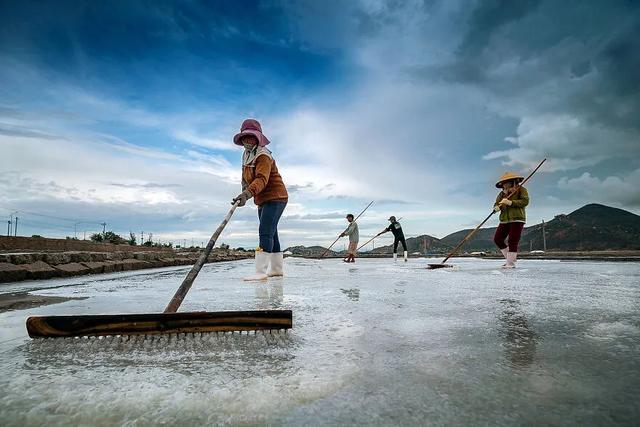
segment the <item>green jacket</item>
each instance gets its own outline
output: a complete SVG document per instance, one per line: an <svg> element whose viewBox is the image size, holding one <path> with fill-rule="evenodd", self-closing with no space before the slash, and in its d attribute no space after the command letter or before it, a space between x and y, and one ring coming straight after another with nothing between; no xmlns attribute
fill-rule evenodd
<svg viewBox="0 0 640 427"><path fill-rule="evenodd" d="M528 192L525 187L520 187L518 191L510 199L512 202L512 206L500 205L500 215L499 219L501 223L516 222L526 222L526 217L525 208L529 203L529 197ZM506 195L502 190L496 198L496 206Z"/></svg>

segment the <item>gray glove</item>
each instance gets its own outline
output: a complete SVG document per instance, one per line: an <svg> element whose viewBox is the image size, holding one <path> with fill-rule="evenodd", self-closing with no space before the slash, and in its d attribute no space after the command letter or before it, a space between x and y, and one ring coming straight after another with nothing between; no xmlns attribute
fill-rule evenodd
<svg viewBox="0 0 640 427"><path fill-rule="evenodd" d="M252 193L248 190L245 190L233 199L232 200L231 204L236 204L234 203L239 202L237 207L241 207L246 204L247 200L253 197Z"/></svg>

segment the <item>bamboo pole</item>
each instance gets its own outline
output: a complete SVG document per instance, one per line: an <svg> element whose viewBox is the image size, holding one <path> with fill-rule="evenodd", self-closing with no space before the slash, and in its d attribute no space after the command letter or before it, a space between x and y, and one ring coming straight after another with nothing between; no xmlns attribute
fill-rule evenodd
<svg viewBox="0 0 640 427"><path fill-rule="evenodd" d="M165 309L163 313L175 313L178 309L200 271L206 261L214 246L217 239L224 229L237 207L239 202L235 202L221 223L213 234L205 248L178 289Z"/></svg>

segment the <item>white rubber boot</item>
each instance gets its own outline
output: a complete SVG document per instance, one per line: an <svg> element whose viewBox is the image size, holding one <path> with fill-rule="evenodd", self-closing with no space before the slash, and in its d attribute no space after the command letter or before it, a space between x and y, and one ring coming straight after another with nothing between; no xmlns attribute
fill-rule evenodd
<svg viewBox="0 0 640 427"><path fill-rule="evenodd" d="M275 253L271 253L270 262L270 270L268 274L269 277L283 276L283 252L279 252Z"/></svg>
<svg viewBox="0 0 640 427"><path fill-rule="evenodd" d="M271 254L263 251L256 251L255 256L255 273L251 275L244 278L245 281L249 281L266 280L268 276L267 275L267 270L269 263Z"/></svg>
<svg viewBox="0 0 640 427"><path fill-rule="evenodd" d="M407 262L408 260L408 252L406 251L404 251L404 261Z"/></svg>
<svg viewBox="0 0 640 427"><path fill-rule="evenodd" d="M394 262L397 262L397 253L393 253L393 256Z"/></svg>
<svg viewBox="0 0 640 427"><path fill-rule="evenodd" d="M508 258L507 259L508 250L508 246L507 248L501 249L500 250L500 251L503 255L506 261ZM506 263L501 266L504 267L508 264Z"/></svg>
<svg viewBox="0 0 640 427"><path fill-rule="evenodd" d="M516 266L517 252L508 252L507 255L507 263L502 267L505 268L516 268Z"/></svg>

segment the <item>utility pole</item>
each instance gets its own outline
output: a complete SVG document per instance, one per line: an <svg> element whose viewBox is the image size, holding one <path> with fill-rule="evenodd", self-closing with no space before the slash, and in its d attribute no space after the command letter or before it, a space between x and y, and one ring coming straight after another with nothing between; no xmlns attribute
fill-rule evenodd
<svg viewBox="0 0 640 427"><path fill-rule="evenodd" d="M545 223L543 219L542 222L542 229L543 245L543 249L546 253L547 248L546 239Z"/></svg>
<svg viewBox="0 0 640 427"><path fill-rule="evenodd" d="M19 212L20 211L14 211L10 213L10 219L9 224L10 222L10 227L9 231L8 236L12 236L11 235L13 231L13 228L17 222L17 218L15 223L13 220L13 216Z"/></svg>
<svg viewBox="0 0 640 427"><path fill-rule="evenodd" d="M19 219L16 215L15 219L14 232L14 237L18 236L17 235L18 223L18 219Z"/></svg>

